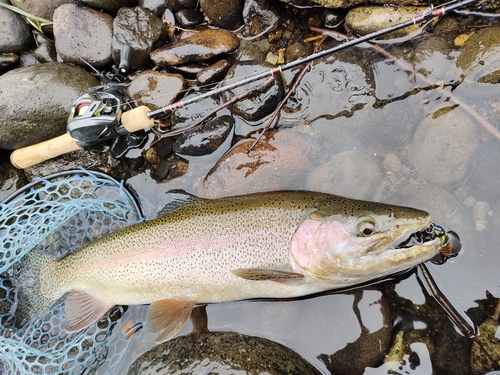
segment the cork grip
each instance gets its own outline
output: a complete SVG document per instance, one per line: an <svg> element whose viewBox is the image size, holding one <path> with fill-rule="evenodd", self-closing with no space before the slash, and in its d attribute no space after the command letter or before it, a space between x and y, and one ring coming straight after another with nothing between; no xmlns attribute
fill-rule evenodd
<svg viewBox="0 0 500 375"><path fill-rule="evenodd" d="M20 169L24 169L63 154L81 149L76 143L69 133L67 133L58 137L33 145L16 150L11 153L10 159L13 166Z"/></svg>
<svg viewBox="0 0 500 375"><path fill-rule="evenodd" d="M131 133L140 130L149 128L153 126L154 120L146 115L151 110L145 106L140 106L130 110L123 113L121 117L121 122L127 131Z"/></svg>

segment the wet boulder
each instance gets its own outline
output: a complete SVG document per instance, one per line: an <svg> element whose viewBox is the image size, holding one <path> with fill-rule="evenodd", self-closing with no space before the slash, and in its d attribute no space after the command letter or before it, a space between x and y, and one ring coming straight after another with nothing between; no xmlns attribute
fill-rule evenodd
<svg viewBox="0 0 500 375"><path fill-rule="evenodd" d="M26 12L48 20L52 20L54 12L60 6L64 4L76 4L80 2L76 0L25 0L23 1L15 1L15 5L21 9Z"/></svg>
<svg viewBox="0 0 500 375"><path fill-rule="evenodd" d="M156 65L163 66L178 65L190 62L197 62L209 60L219 55L235 51L239 45L239 40L237 36L229 31L223 30L205 29L199 31L188 37L179 41L168 44L155 50L151 54L151 58Z"/></svg>
<svg viewBox="0 0 500 375"><path fill-rule="evenodd" d="M128 8L124 7L120 9L114 19L113 28L113 40L112 44L113 52L113 59L116 64L120 64L121 50L126 46L131 48L129 64L130 69L136 69L150 62L149 54L166 40L166 32L160 18L148 9L138 7Z"/></svg>
<svg viewBox="0 0 500 375"><path fill-rule="evenodd" d="M148 107L152 110L158 109L166 105L173 103L185 86L185 80L181 75L155 71L151 70L145 70L134 77L130 84L126 89L126 93L139 105L144 105Z"/></svg>
<svg viewBox="0 0 500 375"><path fill-rule="evenodd" d="M227 90L222 93L223 100L227 101L231 100L234 96L240 95L245 92L255 90L251 94L231 105L231 112L236 115L250 122L255 122L260 120L274 111L284 95L284 91L283 82L280 75L276 74L272 83L262 90L260 90L260 86L265 82L267 78L262 79L251 84ZM271 70L272 66L254 61L243 61L231 67L228 72L222 83L225 85L235 81L239 77L245 77Z"/></svg>
<svg viewBox="0 0 500 375"><path fill-rule="evenodd" d="M89 8L72 4L65 4L56 9L54 13L53 23L55 42L55 46L58 53L65 62L73 63L85 66L88 64L96 68L104 67L110 64L112 60L112 50L113 18L108 14Z"/></svg>
<svg viewBox="0 0 500 375"><path fill-rule="evenodd" d="M237 30L243 23L242 12L245 1L243 0L200 0L200 7L212 25L227 30Z"/></svg>
<svg viewBox="0 0 500 375"><path fill-rule="evenodd" d="M134 375L201 374L210 369L210 373L223 374L234 374L238 373L279 375L283 374L298 375L317 375L321 373L297 353L282 345L267 339L253 336L248 336L233 332L194 332L185 336L176 338L155 347L142 355L130 366L127 375Z"/></svg>
<svg viewBox="0 0 500 375"><path fill-rule="evenodd" d="M233 117L225 115L215 118L215 119L204 124L199 128L192 130L188 130L177 138L173 146L174 152L178 155L187 157L208 155L217 151L222 152L227 151L231 143L225 140L232 139L231 135L232 135L235 121ZM228 145L224 149L220 149L223 144Z"/></svg>
<svg viewBox="0 0 500 375"><path fill-rule="evenodd" d="M475 124L458 108L444 107L425 117L417 129L410 147L410 158L413 164L424 179L431 183L442 186L451 184L458 181L465 176L469 167L469 162L479 144L479 136Z"/></svg>
<svg viewBox="0 0 500 375"><path fill-rule="evenodd" d="M15 149L37 143L63 134L66 130L67 121L70 109L75 99L87 92L88 88L100 83L89 73L78 67L62 63L48 63L15 69L5 74L0 77L0 148Z"/></svg>
<svg viewBox="0 0 500 375"><path fill-rule="evenodd" d="M30 26L25 21L21 15L11 10L1 7L0 8L0 53L17 53L25 50L29 48L33 41Z"/></svg>

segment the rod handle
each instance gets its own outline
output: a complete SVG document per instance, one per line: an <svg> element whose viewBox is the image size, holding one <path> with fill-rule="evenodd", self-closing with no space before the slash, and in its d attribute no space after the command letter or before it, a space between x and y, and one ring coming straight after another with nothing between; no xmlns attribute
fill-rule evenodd
<svg viewBox="0 0 500 375"><path fill-rule="evenodd" d="M20 169L24 169L63 154L81 149L70 135L68 132L62 135L52 139L16 150L11 153L10 160L13 166Z"/></svg>
<svg viewBox="0 0 500 375"><path fill-rule="evenodd" d="M121 123L126 130L131 133L139 130L146 129L152 127L154 123L154 119L147 116L147 113L151 110L147 107L143 105L127 111L122 114L121 119Z"/></svg>

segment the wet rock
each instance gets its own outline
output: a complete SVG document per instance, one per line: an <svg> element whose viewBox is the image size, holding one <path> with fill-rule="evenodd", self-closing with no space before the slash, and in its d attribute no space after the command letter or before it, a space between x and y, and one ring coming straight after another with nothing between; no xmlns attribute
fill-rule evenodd
<svg viewBox="0 0 500 375"><path fill-rule="evenodd" d="M215 83L221 81L227 73L231 65L228 60L223 59L207 67L202 69L198 72L196 76L198 85L203 86Z"/></svg>
<svg viewBox="0 0 500 375"><path fill-rule="evenodd" d="M371 156L355 150L346 150L334 156L331 160L312 171L307 180L307 187L309 190L318 191L359 199L371 200L382 185L383 180L383 176L376 160Z"/></svg>
<svg viewBox="0 0 500 375"><path fill-rule="evenodd" d="M160 139L155 145L156 154L157 154L160 159L164 159L172 153L173 149L173 142L172 138L167 137L167 138Z"/></svg>
<svg viewBox="0 0 500 375"><path fill-rule="evenodd" d="M42 63L57 62L57 53L54 41L50 39L43 34L37 31L33 31L34 37L35 35L36 42L38 46L33 53L33 54L38 61Z"/></svg>
<svg viewBox="0 0 500 375"><path fill-rule="evenodd" d="M498 321L492 318L489 318L479 326L478 342L473 342L471 350L471 360L472 374L477 375L482 375L496 368L500 362L500 340L497 334L500 325Z"/></svg>
<svg viewBox="0 0 500 375"><path fill-rule="evenodd" d="M197 10L191 9L182 9L175 13L175 18L180 26L184 28L193 28L199 25L204 22L203 14Z"/></svg>
<svg viewBox="0 0 500 375"><path fill-rule="evenodd" d="M245 0L200 0L200 8L213 26L228 30L237 30L243 23L242 13Z"/></svg>
<svg viewBox="0 0 500 375"><path fill-rule="evenodd" d="M390 310L388 304L382 296L379 291L369 290L358 290L353 293L355 297L352 310L347 313L352 316L344 329L360 331L359 336L354 340L341 349L330 355L321 353L318 357L320 361L324 363L331 374L343 374L360 375L365 372L366 367L372 367L377 365L383 360L391 342L392 332L392 319Z"/></svg>
<svg viewBox="0 0 500 375"><path fill-rule="evenodd" d="M200 374L209 369L211 373L230 374L242 373L247 374L260 374L279 375L283 374L300 375L317 375L321 373L297 353L287 347L264 338L243 335L233 332L194 332L183 337L179 337L159 345L140 356L130 367L127 374L132 375Z"/></svg>
<svg viewBox="0 0 500 375"><path fill-rule="evenodd" d="M139 0L138 5L142 7L150 10L158 16L161 17L165 11L169 10L172 15L173 15L172 11L176 11L178 7L177 0Z"/></svg>
<svg viewBox="0 0 500 375"><path fill-rule="evenodd" d="M383 6L360 6L349 11L345 20L348 27L358 34L362 35L366 35L395 25L408 20L421 14L427 8L423 7L401 6L397 7ZM419 29L420 25L414 25L392 32L380 38L387 39L397 38L406 36Z"/></svg>
<svg viewBox="0 0 500 375"><path fill-rule="evenodd" d="M266 191L290 189L297 183L307 169L310 150L305 138L297 132L292 130L282 130L267 133L249 153L250 146L254 143L254 139L248 139L240 141L225 154L208 173L199 192L200 196L211 198L257 192Z"/></svg>
<svg viewBox="0 0 500 375"><path fill-rule="evenodd" d="M198 0L177 0L179 6L190 9L196 9L198 5Z"/></svg>
<svg viewBox="0 0 500 375"><path fill-rule="evenodd" d="M33 38L31 33L31 29L29 25L20 14L0 6L0 53L15 53L20 52L29 48L33 42Z"/></svg>
<svg viewBox="0 0 500 375"><path fill-rule="evenodd" d="M472 210L472 214L475 225L476 231L484 231L487 227L489 219L490 207L489 203L481 201L478 201L473 205Z"/></svg>
<svg viewBox="0 0 500 375"><path fill-rule="evenodd" d="M2 71L7 68L12 66L18 62L19 60L19 56L13 53L0 53L0 71Z"/></svg>
<svg viewBox="0 0 500 375"><path fill-rule="evenodd" d="M366 4L366 0L311 0L311 2L318 4L327 8L350 8L362 4ZM424 6L446 4L446 1L440 0L436 2L432 3L432 1L426 0L393 0L390 4L399 5L410 5ZM500 9L500 4L494 0L487 0L478 4L474 4L473 9L479 12L496 11ZM370 3L374 4L387 5L387 0L371 0ZM283 0L282 1L295 3L299 1L299 5L303 0Z"/></svg>
<svg viewBox="0 0 500 375"><path fill-rule="evenodd" d="M156 65L160 66L177 65L192 62L204 61L209 60L221 54L232 52L238 48L239 44L239 40L237 36L229 31L223 30L204 29L191 36L184 39L159 48L155 50L151 53L151 58Z"/></svg>
<svg viewBox="0 0 500 375"><path fill-rule="evenodd" d="M75 99L87 92L88 88L100 83L89 73L78 67L62 63L48 63L19 68L0 76L0 148L14 149L26 146L59 136L65 132L69 111Z"/></svg>
<svg viewBox="0 0 500 375"><path fill-rule="evenodd" d="M165 27L166 32L169 39L173 38L175 34L177 25L176 26L175 16L170 9L166 9L162 14L161 16L161 20Z"/></svg>
<svg viewBox="0 0 500 375"><path fill-rule="evenodd" d="M201 156L211 154L218 150L221 151L227 151L230 145L226 141L233 131L235 120L230 116L226 116L217 117L217 118L203 125L197 129L187 131L177 138L173 148L175 153L182 156ZM220 147L226 142L228 147L224 150L220 150Z"/></svg>
<svg viewBox="0 0 500 375"><path fill-rule="evenodd" d="M283 11L278 6L279 3L266 0L250 0L245 2L243 12L244 26L244 36L247 37L256 38L277 28L282 21L282 17Z"/></svg>
<svg viewBox="0 0 500 375"><path fill-rule="evenodd" d="M447 81L447 74L453 67L453 61L450 57L451 48L447 40L443 37L430 37L430 38L423 40L415 49L412 56L412 60L416 69L430 79L441 80ZM448 78L454 80L457 78L454 75Z"/></svg>
<svg viewBox="0 0 500 375"><path fill-rule="evenodd" d="M137 5L138 0L81 0L77 3L87 6L100 10L104 10L112 13L117 12L120 8L125 7L132 7Z"/></svg>
<svg viewBox="0 0 500 375"><path fill-rule="evenodd" d="M324 26L327 28L332 28L330 29L336 28L341 25L344 19L344 17L338 12L334 10L329 10L324 13Z"/></svg>
<svg viewBox="0 0 500 375"><path fill-rule="evenodd" d="M138 7L132 8L120 8L114 20L113 27L114 32L112 45L113 51L113 59L116 64L119 64L120 60L121 49L125 46L131 46L130 62L130 69L136 69L148 63L150 53L165 41L166 37L166 32L160 19L150 10Z"/></svg>
<svg viewBox="0 0 500 375"><path fill-rule="evenodd" d="M25 0L21 2L19 1L15 1L15 5L26 12L48 20L52 20L55 10L60 6L64 4L76 4L80 1L72 0Z"/></svg>
<svg viewBox="0 0 500 375"><path fill-rule="evenodd" d="M140 73L133 79L131 83L126 89L127 94L139 105L144 105L148 107L152 110L158 109L166 105L173 103L179 94L185 87L185 83L184 78L180 75L154 71L150 70L147 70Z"/></svg>
<svg viewBox="0 0 500 375"><path fill-rule="evenodd" d="M410 158L413 164L425 180L436 185L447 185L458 181L465 176L469 166L469 161L479 144L478 132L473 122L457 108L447 107L438 110L424 119L417 129L410 147Z"/></svg>
<svg viewBox="0 0 500 375"><path fill-rule="evenodd" d="M97 68L108 66L111 62L111 51L113 28L113 18L108 14L89 8L72 4L65 4L55 10L53 20L53 24L56 49L61 58L66 62L87 66L85 62Z"/></svg>
<svg viewBox="0 0 500 375"><path fill-rule="evenodd" d="M478 30L467 40L461 50L456 62L457 66L463 70L468 80L472 80L476 82L494 84L500 82L500 27L496 26Z"/></svg>
<svg viewBox="0 0 500 375"><path fill-rule="evenodd" d="M243 99L231 105L231 112L236 115L248 121L253 122L260 120L274 111L284 95L283 83L280 75L276 74L274 82L264 89L249 95ZM238 77L244 77L272 69L271 65L264 65L255 61L243 61L231 67L223 81L224 86L228 82L233 82ZM247 85L229 90L223 91L222 96L226 102L235 96L252 89L254 90L264 83L267 77L253 83L253 87Z"/></svg>
<svg viewBox="0 0 500 375"><path fill-rule="evenodd" d="M19 169L14 168L10 163L7 158L2 158L0 164L0 202L20 188L27 184L29 182L26 177L23 171Z"/></svg>
<svg viewBox="0 0 500 375"><path fill-rule="evenodd" d="M286 48L285 53L285 61L288 63L310 55L313 51L313 48L310 43L297 42L289 44Z"/></svg>
<svg viewBox="0 0 500 375"><path fill-rule="evenodd" d="M500 185L500 170L498 167L498 162L500 159L500 144L492 139L478 147L475 157L474 164L469 177L465 183L465 187L471 191L477 199L488 201L500 198L500 191L498 188Z"/></svg>

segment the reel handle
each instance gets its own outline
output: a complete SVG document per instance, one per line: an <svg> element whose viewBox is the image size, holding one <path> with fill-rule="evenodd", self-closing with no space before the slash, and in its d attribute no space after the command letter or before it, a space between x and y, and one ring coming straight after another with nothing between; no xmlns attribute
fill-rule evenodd
<svg viewBox="0 0 500 375"><path fill-rule="evenodd" d="M69 152L82 149L71 136L69 132L58 137L33 145L16 150L11 153L10 159L13 166L20 169L25 169L42 162ZM140 106L123 113L121 117L121 123L124 129L131 133L144 129L150 128L154 122L154 118L149 118L147 114L150 110L147 106Z"/></svg>

